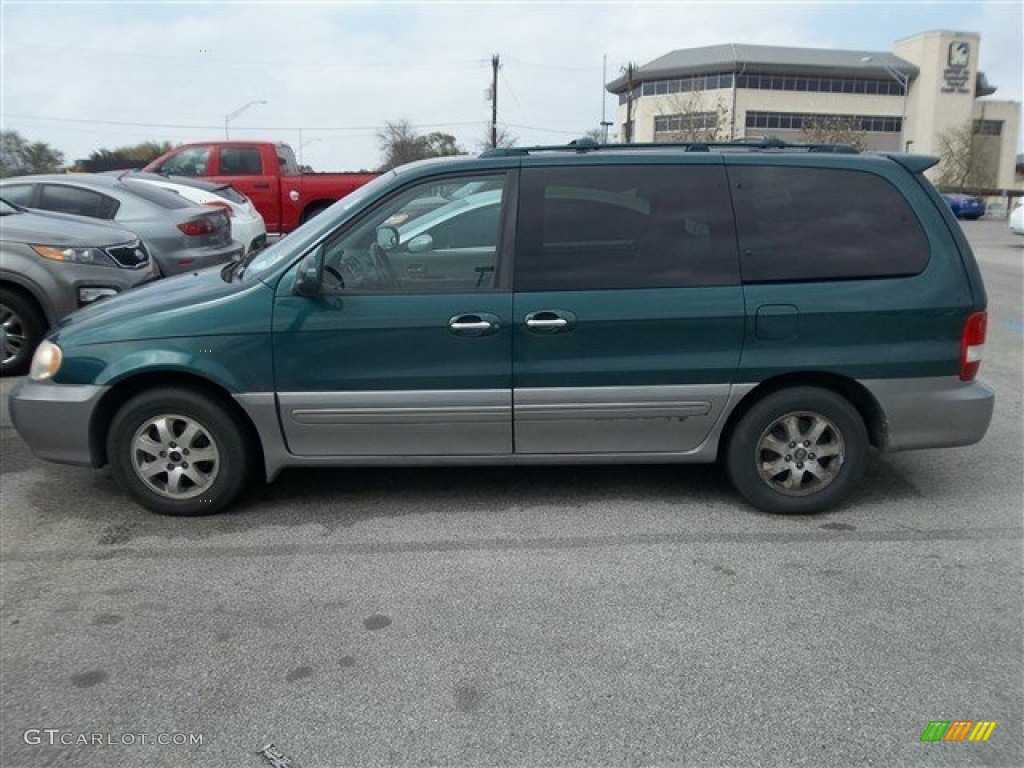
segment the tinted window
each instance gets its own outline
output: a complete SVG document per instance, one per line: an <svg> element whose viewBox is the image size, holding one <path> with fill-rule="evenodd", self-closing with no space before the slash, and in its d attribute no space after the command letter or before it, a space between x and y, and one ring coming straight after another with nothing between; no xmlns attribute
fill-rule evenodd
<svg viewBox="0 0 1024 768"><path fill-rule="evenodd" d="M119 201L95 191L64 185L44 184L37 207L46 210L101 219L113 219L119 207Z"/></svg>
<svg viewBox="0 0 1024 768"><path fill-rule="evenodd" d="M192 147L180 151L163 162L158 168L158 172L162 174L175 174L187 176L200 176L206 174L210 161L210 149L206 147Z"/></svg>
<svg viewBox="0 0 1024 768"><path fill-rule="evenodd" d="M219 149L219 175L260 175L262 171L260 152L257 148L244 148L231 147Z"/></svg>
<svg viewBox="0 0 1024 768"><path fill-rule="evenodd" d="M844 279L910 275L922 272L929 258L928 242L920 224L901 194L883 178L866 172L833 169L733 166L728 172L733 183L744 282L759 282Z"/></svg>
<svg viewBox="0 0 1024 768"><path fill-rule="evenodd" d="M628 289L735 284L738 278L735 235L725 173L721 166L702 165L644 166L524 168L516 251L516 289L520 291Z"/></svg>
<svg viewBox="0 0 1024 768"><path fill-rule="evenodd" d="M498 249L501 232L504 175L492 175L443 184L433 181L417 185L392 197L328 243L325 250L326 287L348 291L396 293L445 293L490 290L496 286ZM481 190L458 196L454 195L474 189Z"/></svg>
<svg viewBox="0 0 1024 768"><path fill-rule="evenodd" d="M194 203L180 196L177 192L142 182L125 180L121 183L133 194L161 207L169 209L176 209L192 207Z"/></svg>
<svg viewBox="0 0 1024 768"><path fill-rule="evenodd" d="M31 207L34 194L34 185L28 184L14 184L10 185L4 185L0 190L0 194L7 202L26 207Z"/></svg>

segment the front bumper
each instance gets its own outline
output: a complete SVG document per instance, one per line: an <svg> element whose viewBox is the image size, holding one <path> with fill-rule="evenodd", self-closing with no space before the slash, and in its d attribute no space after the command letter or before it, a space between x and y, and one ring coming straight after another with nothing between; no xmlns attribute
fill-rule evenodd
<svg viewBox="0 0 1024 768"><path fill-rule="evenodd" d="M64 385L23 379L12 390L9 401L11 419L18 433L36 456L47 461L84 466L99 466L101 458L93 452L90 439L90 426L95 409L108 387L87 385Z"/></svg>

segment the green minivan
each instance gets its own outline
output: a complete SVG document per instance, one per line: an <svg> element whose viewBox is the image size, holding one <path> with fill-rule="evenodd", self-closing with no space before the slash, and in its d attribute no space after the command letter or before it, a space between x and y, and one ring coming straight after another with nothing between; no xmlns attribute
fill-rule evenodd
<svg viewBox="0 0 1024 768"><path fill-rule="evenodd" d="M233 265L167 279L78 312L62 322L35 354L30 373L11 393L10 414L21 437L43 459L97 467L109 462L118 481L139 503L160 514L195 515L221 510L254 481L271 480L284 468L310 466L723 462L736 489L754 507L776 513L813 513L841 504L858 482L872 448L889 451L973 444L983 438L991 418L995 394L976 379L985 340L986 295L978 267L959 226L924 174L934 157L856 153L841 147L773 144L600 145L582 141L571 146L509 149L414 163L383 175L268 249Z"/></svg>

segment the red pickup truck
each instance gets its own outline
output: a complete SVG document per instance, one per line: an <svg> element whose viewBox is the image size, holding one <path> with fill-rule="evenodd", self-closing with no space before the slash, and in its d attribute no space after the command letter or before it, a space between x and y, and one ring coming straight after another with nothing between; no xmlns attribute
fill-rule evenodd
<svg viewBox="0 0 1024 768"><path fill-rule="evenodd" d="M143 170L153 173L201 177L228 183L249 197L262 216L269 232L287 233L319 213L336 201L376 177L371 173L302 173L290 146L283 143L248 141L213 141L178 146L147 165Z"/></svg>

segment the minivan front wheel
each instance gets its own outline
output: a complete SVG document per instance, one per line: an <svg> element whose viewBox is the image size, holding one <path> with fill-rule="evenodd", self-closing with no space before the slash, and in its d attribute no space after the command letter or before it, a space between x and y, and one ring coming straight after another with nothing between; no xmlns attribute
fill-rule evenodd
<svg viewBox="0 0 1024 768"><path fill-rule="evenodd" d="M242 489L251 463L244 439L244 430L233 415L213 399L197 392L173 389L153 389L134 396L115 414L108 437L108 456L113 473L120 484L143 506L160 514L194 516L217 512L229 504Z"/></svg>
<svg viewBox="0 0 1024 768"><path fill-rule="evenodd" d="M838 504L847 497L863 473L867 460L869 441L864 422L855 408L844 398L828 390L812 387L796 387L771 394L755 404L741 417L734 430L727 448L727 471L735 487L748 502L764 511L783 514L806 514L820 512Z"/></svg>

